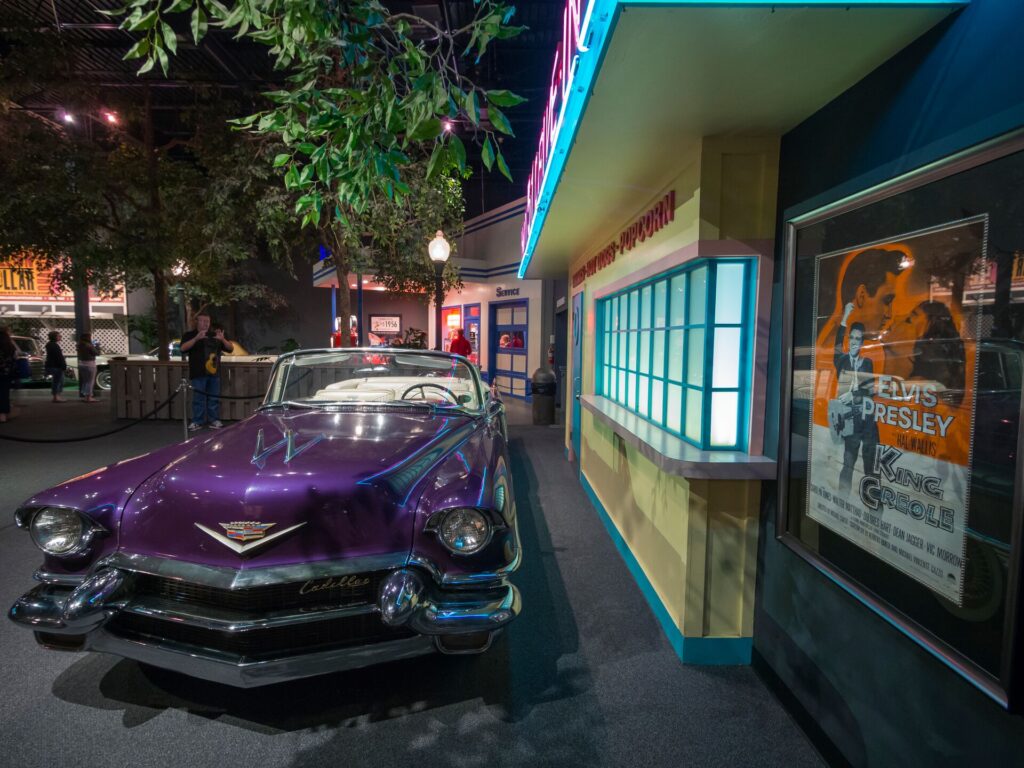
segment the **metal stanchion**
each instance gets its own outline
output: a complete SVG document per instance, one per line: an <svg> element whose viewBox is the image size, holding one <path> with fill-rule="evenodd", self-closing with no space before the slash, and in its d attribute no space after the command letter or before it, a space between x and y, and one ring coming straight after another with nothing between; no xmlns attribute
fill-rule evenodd
<svg viewBox="0 0 1024 768"><path fill-rule="evenodd" d="M182 413L184 437L186 441L189 437L188 427L189 423L189 415L191 403L191 398L189 394L189 380L183 377L179 389L185 393L182 398Z"/></svg>

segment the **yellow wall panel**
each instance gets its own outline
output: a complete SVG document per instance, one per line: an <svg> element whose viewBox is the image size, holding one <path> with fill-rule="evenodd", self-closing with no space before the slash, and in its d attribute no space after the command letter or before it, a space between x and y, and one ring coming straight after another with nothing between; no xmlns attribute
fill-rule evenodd
<svg viewBox="0 0 1024 768"><path fill-rule="evenodd" d="M589 483L676 626L685 637L751 637L752 627L760 483L752 481L693 480L664 472L584 408L581 415L581 468ZM778 142L776 138L716 138L689 145L691 154L677 178L663 190L652 190L649 200L640 200L636 211L625 213L620 228L626 227L671 189L676 193L675 219L660 231L586 280L584 287L582 393L594 394L596 331L595 295L636 280L638 274L663 270L667 261L699 257L698 244L703 240L763 241L774 237ZM571 267L570 275L586 263L603 244L591 252L580 254Z"/></svg>

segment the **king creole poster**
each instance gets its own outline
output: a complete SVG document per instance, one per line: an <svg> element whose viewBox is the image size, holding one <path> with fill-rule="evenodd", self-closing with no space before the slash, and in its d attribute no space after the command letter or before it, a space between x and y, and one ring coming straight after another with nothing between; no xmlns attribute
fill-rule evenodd
<svg viewBox="0 0 1024 768"><path fill-rule="evenodd" d="M962 602L975 397L977 311L962 307L963 287L970 274L984 264L987 218L979 217L815 257L813 403L810 412L807 510L812 519L958 605Z"/></svg>

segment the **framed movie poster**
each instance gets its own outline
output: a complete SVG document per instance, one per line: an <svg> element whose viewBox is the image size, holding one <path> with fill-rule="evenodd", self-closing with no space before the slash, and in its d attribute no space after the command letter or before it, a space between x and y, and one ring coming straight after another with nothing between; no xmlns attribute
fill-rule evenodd
<svg viewBox="0 0 1024 768"><path fill-rule="evenodd" d="M370 315L370 331L375 334L382 335L396 335L401 333L401 315Z"/></svg>
<svg viewBox="0 0 1024 768"><path fill-rule="evenodd" d="M780 441L778 534L782 541L1003 704L1008 702L1018 624L1024 462L1018 459L1022 438L1021 393L1024 364L1024 140L1019 138L994 144L788 222L784 342L786 374Z"/></svg>
<svg viewBox="0 0 1024 768"><path fill-rule="evenodd" d="M949 296L935 296L933 288L945 282L944 270L950 259L969 265L985 265L986 217L982 216L815 257L812 367L814 387L808 432L809 456L806 515L956 604L962 605L976 376L977 320L965 322L964 313L980 313Z"/></svg>

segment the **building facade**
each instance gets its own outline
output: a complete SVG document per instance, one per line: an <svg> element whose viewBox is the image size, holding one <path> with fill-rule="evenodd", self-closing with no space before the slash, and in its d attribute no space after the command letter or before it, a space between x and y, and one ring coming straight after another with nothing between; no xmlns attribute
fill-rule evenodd
<svg viewBox="0 0 1024 768"><path fill-rule="evenodd" d="M55 330L61 333L61 346L66 355L76 355L75 310L75 297L73 291L55 283L53 269L42 260L27 258L0 263L0 325L9 326L15 335L31 336L42 345L46 343L48 333ZM88 312L93 339L106 354L126 354L129 350L128 315L144 312L151 302L146 291L127 292L122 286L108 293L90 287Z"/></svg>
<svg viewBox="0 0 1024 768"><path fill-rule="evenodd" d="M550 303L550 280L519 280L516 275L519 262L519 234L522 229L525 201L521 199L485 213L466 222L453 256L463 283L461 289L448 292L442 307L442 327L447 336L446 348L455 329L462 327L473 348L473 357L485 379L493 383L503 395L521 399L530 399L530 379L534 371L547 363L553 342L550 315L544 310ZM434 328L430 325L430 347L435 347Z"/></svg>
<svg viewBox="0 0 1024 768"><path fill-rule="evenodd" d="M1020 593L1022 531L1021 374L1024 364L1024 93L1013 41L1024 25L1024 6L997 2L706 3L569 0L539 150L529 179L518 275L569 280L566 455L683 663L755 663L835 761L859 765L1014 764L1024 748Z"/></svg>

